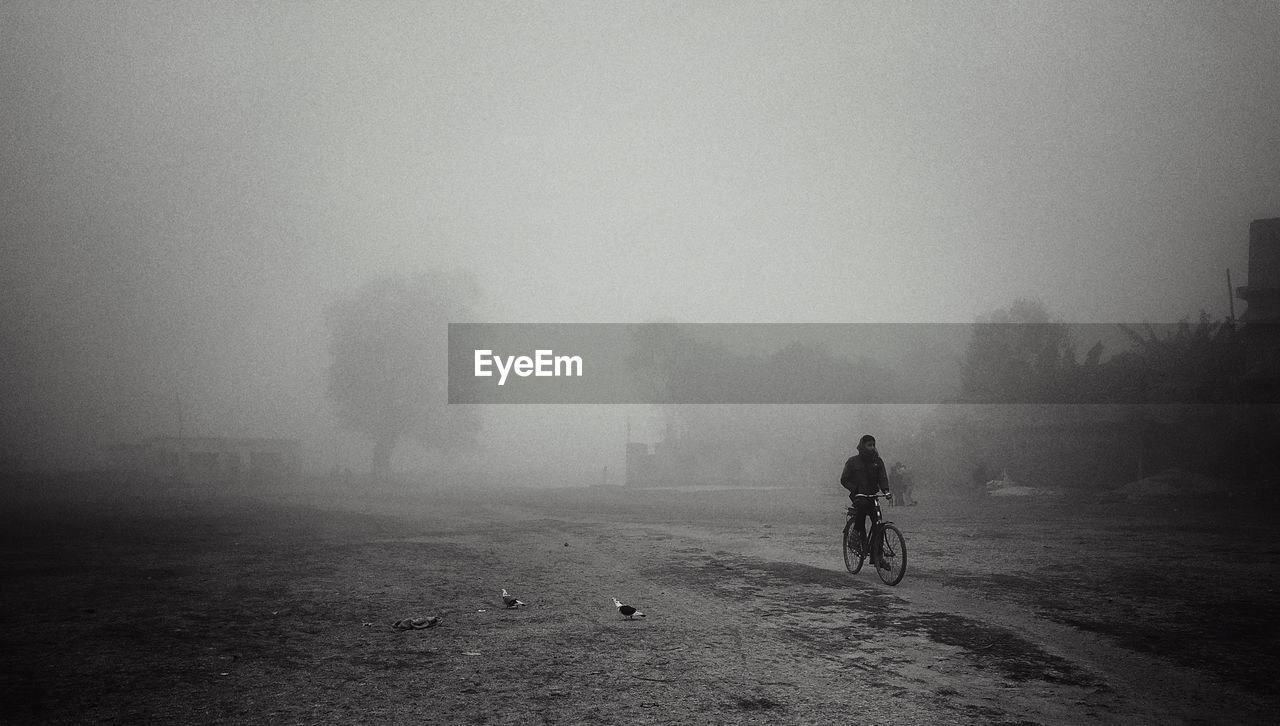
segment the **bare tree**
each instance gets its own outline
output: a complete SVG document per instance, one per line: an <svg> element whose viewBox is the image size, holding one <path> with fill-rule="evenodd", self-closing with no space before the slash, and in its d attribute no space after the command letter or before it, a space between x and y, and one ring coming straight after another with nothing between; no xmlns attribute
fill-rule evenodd
<svg viewBox="0 0 1280 726"><path fill-rule="evenodd" d="M353 295L336 300L326 309L326 324L331 336L331 362L328 393L336 405L339 421L344 427L368 436L373 444L372 469L375 476L384 476L390 471L391 457L397 443L404 437L416 437L426 448L447 451L473 443L481 427L475 408L447 405L447 323L467 321L479 296L478 287L471 276L433 273L406 277L393 276L374 279L360 286Z"/></svg>

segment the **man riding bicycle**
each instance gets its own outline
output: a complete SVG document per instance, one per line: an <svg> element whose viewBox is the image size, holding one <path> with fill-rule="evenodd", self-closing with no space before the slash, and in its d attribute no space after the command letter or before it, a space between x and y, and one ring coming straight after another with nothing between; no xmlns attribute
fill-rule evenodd
<svg viewBox="0 0 1280 726"><path fill-rule="evenodd" d="M863 434L857 445L857 453L846 461L840 481L841 485L848 491L856 516L855 529L861 542L863 553L870 552L865 520L870 516L873 527L879 520L877 509L871 496L888 493L888 479L885 465L878 453L874 436Z"/></svg>

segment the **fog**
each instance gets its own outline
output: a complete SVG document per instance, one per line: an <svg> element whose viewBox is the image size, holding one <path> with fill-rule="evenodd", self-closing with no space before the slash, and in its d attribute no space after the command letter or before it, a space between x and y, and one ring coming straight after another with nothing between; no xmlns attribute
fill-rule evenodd
<svg viewBox="0 0 1280 726"><path fill-rule="evenodd" d="M1249 220L1280 215L1280 7L1273 3L901 4L737 3L444 4L398 3L5 3L0 12L0 452L34 468L93 468L107 445L166 434L300 438L310 468L367 467L369 443L338 425L326 393L330 359L324 309L371 278L437 270L471 273L481 293L474 316L488 322L967 323L1018 298L1035 298L1070 323L1167 322L1230 310L1225 273L1245 284ZM666 427L663 410L644 405L481 406L484 428L475 450L449 467L548 481L620 481L626 439L655 442ZM395 454L398 469L442 465L408 441ZM848 435L896 416L869 409L849 414Z"/></svg>

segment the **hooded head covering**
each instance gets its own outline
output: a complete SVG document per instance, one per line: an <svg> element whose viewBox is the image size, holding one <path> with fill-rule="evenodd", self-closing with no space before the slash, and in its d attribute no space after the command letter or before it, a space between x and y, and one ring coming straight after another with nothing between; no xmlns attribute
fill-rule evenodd
<svg viewBox="0 0 1280 726"><path fill-rule="evenodd" d="M866 446L867 443L875 443L875 436L869 435L863 435L859 440L857 447L858 454L865 458L869 452L867 451Z"/></svg>

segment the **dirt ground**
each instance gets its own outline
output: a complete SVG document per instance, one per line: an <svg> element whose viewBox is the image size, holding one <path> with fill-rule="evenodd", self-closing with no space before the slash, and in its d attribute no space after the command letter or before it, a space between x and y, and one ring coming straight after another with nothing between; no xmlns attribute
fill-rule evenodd
<svg viewBox="0 0 1280 726"><path fill-rule="evenodd" d="M1228 724L1273 722L1280 710L1280 631L1273 616L1280 542L1272 511L1218 506L1154 508L1073 500L924 500L920 506L885 510L907 535L909 570L899 587L884 586L869 568L854 576L844 572L838 547L845 500L835 492L638 490L461 490L387 494L289 490L221 495L189 490L125 489L86 480L9 482L0 499L0 723L75 723L808 724ZM439 627L397 632L394 620L439 615ZM613 596L640 608L647 617L626 621L613 606ZM504 587L529 605L507 611L498 597Z"/></svg>

